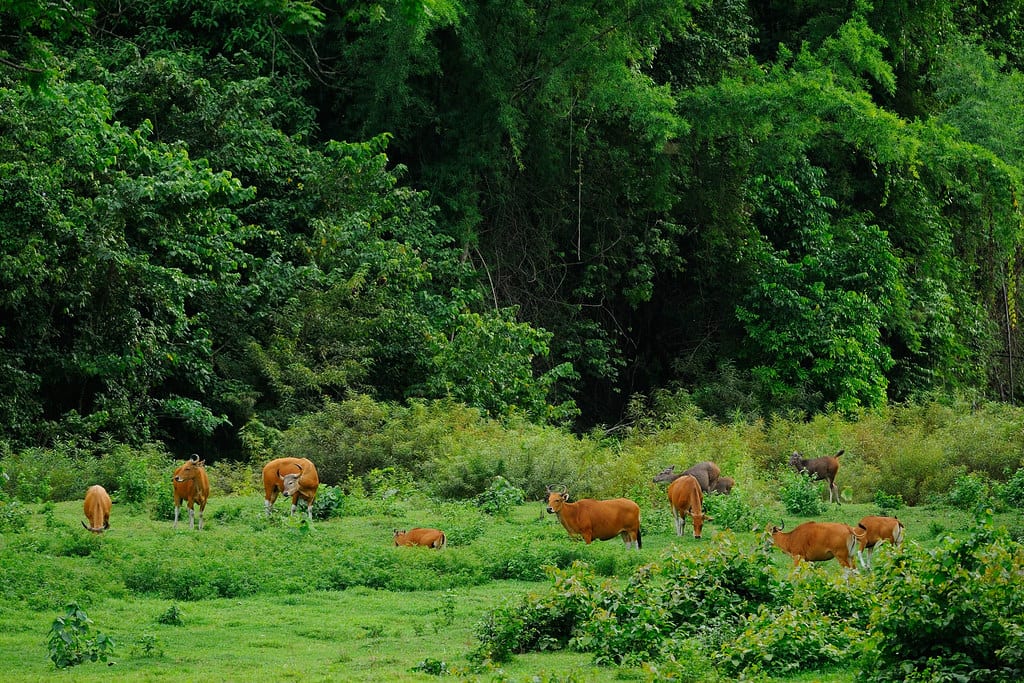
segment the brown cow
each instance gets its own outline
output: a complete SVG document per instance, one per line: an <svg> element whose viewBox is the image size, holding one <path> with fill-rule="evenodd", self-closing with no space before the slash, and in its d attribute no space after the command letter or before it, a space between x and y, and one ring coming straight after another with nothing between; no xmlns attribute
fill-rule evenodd
<svg viewBox="0 0 1024 683"><path fill-rule="evenodd" d="M818 479L826 482L829 489L829 501L832 502L834 496L836 504L841 504L839 493L835 480L836 475L840 466L839 457L844 454L844 450L840 450L835 456L824 456L805 460L800 453L795 450L790 457L789 464L799 473L807 472L812 479Z"/></svg>
<svg viewBox="0 0 1024 683"><path fill-rule="evenodd" d="M437 549L443 549L446 545L446 536L441 530L429 528L413 528L407 531L394 530L394 545L399 546L422 546Z"/></svg>
<svg viewBox="0 0 1024 683"><path fill-rule="evenodd" d="M270 461L263 467L263 481L265 489L265 509L269 516L279 491L292 498L291 515L296 511L299 498L306 502L308 518L312 523L312 508L319 484L318 474L315 466L309 459L286 457Z"/></svg>
<svg viewBox="0 0 1024 683"><path fill-rule="evenodd" d="M780 526L773 526L770 533L775 545L794 558L794 565L798 565L801 559L813 562L825 561L834 558L843 566L849 569L854 569L851 559L856 551L859 530L855 530L848 525L840 523L808 521L801 524L790 532L783 532Z"/></svg>
<svg viewBox="0 0 1024 683"><path fill-rule="evenodd" d="M706 493L712 490L721 473L719 466L715 463L711 461L704 461L694 465L679 474L674 472L675 466L671 465L665 468L654 477L653 482L658 483L671 482L684 475L690 475L695 477L700 485L702 491Z"/></svg>
<svg viewBox="0 0 1024 683"><path fill-rule="evenodd" d="M187 501L191 529L195 529L194 516L194 504L199 503L199 530L203 530L205 506L210 494L209 480L205 470L205 461L201 461L196 453L191 458L176 469L172 477L174 501L174 529L178 525L181 503L183 499Z"/></svg>
<svg viewBox="0 0 1024 683"><path fill-rule="evenodd" d="M904 526L896 517L874 516L865 516L858 522L858 527L864 530L864 534L858 538L859 547L857 553L862 567L866 569L871 567L871 561L875 546L882 541L888 541L897 546L901 545L904 537Z"/></svg>
<svg viewBox="0 0 1024 683"><path fill-rule="evenodd" d="M693 475L683 475L672 482L669 486L667 492L672 508L677 536L682 536L685 526L686 515L689 514L693 521L693 534L695 539L700 539L704 521L712 518L703 514L703 495L698 481Z"/></svg>
<svg viewBox="0 0 1024 683"><path fill-rule="evenodd" d="M109 528L109 520L112 503L111 499L104 487L100 485L94 485L88 488L83 505L84 514L91 524L87 525L83 520L83 527L94 533L100 533Z"/></svg>
<svg viewBox="0 0 1024 683"><path fill-rule="evenodd" d="M735 480L731 477L723 476L724 477L719 477L711 488L711 492L727 495L731 493L731 491L735 484Z"/></svg>
<svg viewBox="0 0 1024 683"><path fill-rule="evenodd" d="M548 486L547 512L556 515L571 537L581 537L589 545L594 539L607 540L620 535L627 547L639 550L642 546L639 506L632 500L624 498L606 500L584 499L574 503L569 502L569 496L566 490L554 491Z"/></svg>

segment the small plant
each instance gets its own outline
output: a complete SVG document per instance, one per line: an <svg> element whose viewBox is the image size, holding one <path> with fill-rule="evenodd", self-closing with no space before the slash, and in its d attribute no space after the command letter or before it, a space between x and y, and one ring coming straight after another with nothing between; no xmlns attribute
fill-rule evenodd
<svg viewBox="0 0 1024 683"><path fill-rule="evenodd" d="M454 591L450 590L446 590L443 594L441 600L441 604L438 609L439 617L434 623L434 632L437 633L443 629L452 625L455 620L455 613L457 601Z"/></svg>
<svg viewBox="0 0 1024 683"><path fill-rule="evenodd" d="M163 613L157 617L157 622L163 624L177 626L183 625L183 617L181 609L176 605L172 605Z"/></svg>
<svg viewBox="0 0 1024 683"><path fill-rule="evenodd" d="M17 533L23 531L27 528L29 512L22 504L15 500L0 500L0 531Z"/></svg>
<svg viewBox="0 0 1024 683"><path fill-rule="evenodd" d="M957 477L952 488L947 495L948 504L956 508L973 511L987 507L992 507L992 503L988 483L983 477L977 474L972 473Z"/></svg>
<svg viewBox="0 0 1024 683"><path fill-rule="evenodd" d="M823 482L813 480L805 473L799 473L786 471L782 474L779 492L780 500L787 512L794 515L811 516L823 513L826 507L822 497Z"/></svg>
<svg viewBox="0 0 1024 683"><path fill-rule="evenodd" d="M475 504L482 510L491 515L507 515L510 510L516 506L521 505L525 502L526 495L524 490L514 485L500 475L496 475L486 490L477 495L474 500Z"/></svg>
<svg viewBox="0 0 1024 683"><path fill-rule="evenodd" d="M138 637L136 645L136 650L144 656L149 657L163 655L162 645L155 635L150 633L145 633Z"/></svg>
<svg viewBox="0 0 1024 683"><path fill-rule="evenodd" d="M450 671L449 667L446 662L431 658L427 658L410 669L415 672L420 672L436 676L448 675Z"/></svg>
<svg viewBox="0 0 1024 683"><path fill-rule="evenodd" d="M112 638L99 632L92 638L88 638L92 621L76 602L68 604L66 614L56 618L51 628L48 641L50 658L58 669L68 668L87 661L107 661L112 654L115 644Z"/></svg>
<svg viewBox="0 0 1024 683"><path fill-rule="evenodd" d="M1005 503L1012 508L1024 508L1024 467L1017 469L1015 473L1007 481L1002 490L1002 496Z"/></svg>
<svg viewBox="0 0 1024 683"><path fill-rule="evenodd" d="M344 499L344 495L340 487L334 486L320 486L317 493L313 506L312 513L314 518L318 520L326 520L340 514Z"/></svg>
<svg viewBox="0 0 1024 683"><path fill-rule="evenodd" d="M894 511L904 507L904 501L902 495L898 493L893 495L881 490L877 490L874 497L874 503L880 510L883 513Z"/></svg>

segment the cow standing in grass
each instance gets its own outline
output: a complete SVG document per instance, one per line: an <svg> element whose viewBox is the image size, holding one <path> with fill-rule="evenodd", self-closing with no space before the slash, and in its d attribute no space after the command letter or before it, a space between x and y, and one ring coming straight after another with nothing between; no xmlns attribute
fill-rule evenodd
<svg viewBox="0 0 1024 683"><path fill-rule="evenodd" d="M866 569L871 567L871 561L875 546L882 541L888 541L895 546L900 546L903 542L905 526L895 517L877 516L864 516L858 524L858 528L863 530L864 534L858 538L858 558L862 567Z"/></svg>
<svg viewBox="0 0 1024 683"><path fill-rule="evenodd" d="M85 515L89 522L88 526L83 520L83 527L94 533L101 533L109 528L109 520L112 504L111 499L104 487L100 485L94 485L88 488L84 501L83 510Z"/></svg>
<svg viewBox="0 0 1024 683"><path fill-rule="evenodd" d="M303 458L286 457L273 460L265 465L262 472L265 491L265 509L269 516L280 491L292 498L291 515L296 511L299 498L306 502L308 518L312 523L312 508L317 492L319 484L318 474L315 466L309 459Z"/></svg>
<svg viewBox="0 0 1024 683"><path fill-rule="evenodd" d="M813 562L826 561L835 558L843 567L853 570L852 558L856 552L858 539L864 533L842 523L808 521L799 525L790 532L783 532L781 526L773 526L770 532L774 544L792 557L796 566L802 560Z"/></svg>
<svg viewBox="0 0 1024 683"><path fill-rule="evenodd" d="M210 487L208 478L205 468L205 461L201 461L196 453L191 458L176 469L172 477L174 501L174 529L178 525L180 509L182 501L187 501L189 516L190 529L195 529L195 519L194 506L197 502L199 506L199 530L203 530L205 506L210 494Z"/></svg>
<svg viewBox="0 0 1024 683"><path fill-rule="evenodd" d="M693 465L680 473L675 473L675 466L671 465L665 468L653 478L653 483L670 483L683 476L688 475L693 476L698 482L702 491L706 493L713 491L721 473L720 467L712 461L704 461Z"/></svg>
<svg viewBox="0 0 1024 683"><path fill-rule="evenodd" d="M818 479L827 483L829 490L829 501L832 502L833 496L837 505L841 504L838 488L834 481L840 466L839 457L844 454L844 450L840 450L835 456L824 456L805 460L800 453L795 450L791 455L789 463L798 473L806 473L813 479Z"/></svg>
<svg viewBox="0 0 1024 683"><path fill-rule="evenodd" d="M712 519L703 513L703 496L700 484L696 478L691 475L683 475L672 482L669 486L667 492L672 508L677 536L682 536L685 527L686 515L691 516L693 523L693 534L695 539L701 539L703 522Z"/></svg>
<svg viewBox="0 0 1024 683"><path fill-rule="evenodd" d="M642 546L639 506L632 500L625 498L606 500L582 499L574 503L569 502L569 496L564 487L557 492L548 486L547 512L556 515L571 537L581 537L589 545L594 539L607 540L620 535L627 547L639 550Z"/></svg>

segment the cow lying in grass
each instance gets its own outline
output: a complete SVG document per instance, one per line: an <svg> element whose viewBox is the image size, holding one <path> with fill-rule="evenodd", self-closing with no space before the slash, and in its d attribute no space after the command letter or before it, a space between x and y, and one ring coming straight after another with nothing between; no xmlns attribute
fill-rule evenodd
<svg viewBox="0 0 1024 683"><path fill-rule="evenodd" d="M420 528L416 527L407 531L395 529L393 538L395 546L421 546L436 549L443 549L446 545L446 536L441 530L430 528Z"/></svg>

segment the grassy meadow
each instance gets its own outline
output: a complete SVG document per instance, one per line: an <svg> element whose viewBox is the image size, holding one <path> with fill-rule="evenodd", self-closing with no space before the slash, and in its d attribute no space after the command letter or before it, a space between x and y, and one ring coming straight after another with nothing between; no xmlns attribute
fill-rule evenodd
<svg viewBox="0 0 1024 683"><path fill-rule="evenodd" d="M96 537L82 529L80 501L29 505L26 529L4 534L0 550L3 601L0 610L0 667L5 681L184 681L428 681L441 672L481 680L602 681L657 678L644 667L596 666L591 654L565 651L520 654L499 665L473 666L479 622L495 607L550 586L543 566L585 561L604 577L622 577L640 566L674 554L699 555L714 547L723 528L711 521L702 540L675 536L661 489L653 484L644 503L644 550L628 553L619 539L587 546L571 539L538 500L493 517L464 506L433 504L425 499L362 501L360 510L309 525L285 514L287 507L280 499L272 521L265 520L260 497L214 497L206 509L206 528L200 533L153 516L143 505L115 504L109 532ZM117 644L110 662L89 662L57 671L47 655L47 635L53 621L73 599L92 619L92 630L112 637ZM961 534L972 525L971 515L964 511L917 507L900 509L910 544L935 545L944 534ZM393 528L433 524L449 530L449 547L442 552L390 546ZM878 511L871 503L832 507L815 518L851 522ZM780 680L853 680L853 670L796 674ZM735 544L763 545L763 533L735 528ZM769 514L791 528L803 519L776 506ZM828 561L810 570L819 575L841 575L839 564ZM781 574L791 573L791 561L776 549L772 559ZM1000 514L997 523L1020 526L1018 514Z"/></svg>

